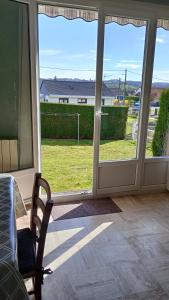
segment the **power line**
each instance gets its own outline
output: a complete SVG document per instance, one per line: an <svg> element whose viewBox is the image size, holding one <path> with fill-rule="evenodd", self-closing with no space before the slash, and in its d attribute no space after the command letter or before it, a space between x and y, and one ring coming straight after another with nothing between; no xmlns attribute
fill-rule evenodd
<svg viewBox="0 0 169 300"><path fill-rule="evenodd" d="M91 71L96 72L96 69L80 69L66 68L51 67L47 66L40 66L41 69L51 69L56 70L54 69L58 70L71 71L87 71L85 72ZM107 72L122 72L125 70L104 70Z"/></svg>
<svg viewBox="0 0 169 300"><path fill-rule="evenodd" d="M163 81L169 83L169 80L164 79L154 76L153 75L153 79L155 79ZM142 74L137 72L128 70L129 73L136 74L140 76L142 76Z"/></svg>
<svg viewBox="0 0 169 300"><path fill-rule="evenodd" d="M96 72L96 70L92 69L80 69L66 68L62 68L46 66L40 66L40 69L49 69L53 70L70 71L74 71L78 72L76 71L85 72ZM125 72L121 74L119 75L124 75L126 74L126 70L117 70L113 69L111 70L103 70L106 72ZM165 82L169 83L169 80L164 79L154 76L153 75L153 79L155 79ZM137 72L133 71L127 69L127 72L141 76L142 76L142 74ZM104 79L105 77L109 77L113 75L104 75Z"/></svg>

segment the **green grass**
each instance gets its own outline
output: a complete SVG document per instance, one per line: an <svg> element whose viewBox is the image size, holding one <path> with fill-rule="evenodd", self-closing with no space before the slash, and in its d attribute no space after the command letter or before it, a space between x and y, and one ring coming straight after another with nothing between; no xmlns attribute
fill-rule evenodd
<svg viewBox="0 0 169 300"><path fill-rule="evenodd" d="M50 182L51 188L53 192L72 191L91 189L92 185L92 166L93 152L92 142L85 140L81 141L80 145L77 145L77 140L54 140L42 139L42 168L43 176Z"/></svg>
<svg viewBox="0 0 169 300"><path fill-rule="evenodd" d="M77 144L77 140L63 139L42 139L42 169L43 175L49 182L51 186L52 192L76 191L81 190L88 190L92 189L93 157L93 142L90 140L80 140L80 145ZM131 159L136 157L136 142L132 140L131 136L133 123L137 120L137 116L129 116L127 121L126 134L126 139L113 141L107 140L102 140L100 147L100 160L120 160ZM146 157L152 157L151 144L147 142Z"/></svg>
<svg viewBox="0 0 169 300"><path fill-rule="evenodd" d="M42 169L43 175L49 182L51 186L52 192L76 191L81 190L92 189L92 179L93 157L93 144L91 140L84 140L80 141L80 145L77 145L77 140L60 140L42 139ZM136 156L136 143L131 140L105 141L105 140L101 142L100 151L100 160L113 160L133 158ZM151 156L151 148L147 149L148 156Z"/></svg>

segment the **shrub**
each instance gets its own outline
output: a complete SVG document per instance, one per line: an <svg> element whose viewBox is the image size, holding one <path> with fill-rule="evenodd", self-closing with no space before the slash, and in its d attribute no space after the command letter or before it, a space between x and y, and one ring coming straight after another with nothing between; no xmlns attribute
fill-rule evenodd
<svg viewBox="0 0 169 300"><path fill-rule="evenodd" d="M80 139L93 139L94 117L94 106L86 105L63 104L53 103L41 103L41 132L42 138L68 138L73 139L77 138L77 115L74 114L80 113ZM117 140L120 139L124 139L125 135L127 118L128 108L124 107L105 106L101 109L104 113L108 113L108 115L102 117L101 135L101 139L113 139Z"/></svg>
<svg viewBox="0 0 169 300"><path fill-rule="evenodd" d="M161 156L165 155L166 149L166 140L168 132L169 126L169 89L163 91L160 98L160 105L159 114L157 122L155 129L154 135L152 143L152 148L153 156Z"/></svg>
<svg viewBox="0 0 169 300"><path fill-rule="evenodd" d="M138 96L126 96L125 99L126 101L127 99L130 104L134 104L135 102L139 102L140 101L140 97Z"/></svg>

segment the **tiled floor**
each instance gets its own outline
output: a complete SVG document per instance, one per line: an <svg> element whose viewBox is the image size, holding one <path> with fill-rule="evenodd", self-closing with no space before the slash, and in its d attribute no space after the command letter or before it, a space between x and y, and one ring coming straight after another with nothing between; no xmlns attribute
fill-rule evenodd
<svg viewBox="0 0 169 300"><path fill-rule="evenodd" d="M162 193L150 195L125 197L113 199L122 210L124 212L119 213L58 221L51 221L49 225L46 243L44 262L45 267L51 267L53 274L45 278L45 282L43 286L43 300L109 300L116 299L120 300L124 299L131 300L143 299L152 300L169 300L169 193ZM23 219L18 220L18 227L22 228L27 221L25 216Z"/></svg>

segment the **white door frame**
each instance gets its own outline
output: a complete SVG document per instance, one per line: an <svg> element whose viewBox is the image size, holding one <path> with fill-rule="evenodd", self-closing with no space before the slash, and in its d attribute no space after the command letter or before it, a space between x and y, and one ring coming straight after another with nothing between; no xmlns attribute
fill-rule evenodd
<svg viewBox="0 0 169 300"><path fill-rule="evenodd" d="M93 142L94 146L93 159L93 187L92 192L93 196L96 196L97 192L98 182L98 177L99 155L100 138L101 122L101 110L102 88L102 83L103 65L104 43L104 36L105 22L105 18L104 9L99 9L98 20L97 46L96 65L96 80L95 93L96 97L95 98L94 121L94 129Z"/></svg>
<svg viewBox="0 0 169 300"><path fill-rule="evenodd" d="M95 121L95 128L94 143L95 147L94 156L94 176L93 193L95 197L102 194L109 194L113 192L134 191L139 191L143 189L144 169L145 162L149 162L151 163L157 160L163 162L169 161L169 157L162 157L145 159L145 151L147 136L147 131L149 112L149 100L151 92L153 68L155 49L156 42L157 20L161 18L168 19L168 15L162 6L159 11L159 6L154 6L154 10L148 5L146 11L144 5L138 9L139 5L135 4L135 7L130 7L130 5L124 8L121 4L117 3L117 6L106 8L105 5L103 10L100 6L99 13L100 18L99 23L98 42L97 63L98 69L101 73L98 77L96 75L96 98ZM99 162L99 143L100 139L101 117L101 96L100 87L102 83L101 78L103 68L103 55L104 45L101 44L104 39L104 26L103 14L108 15L134 18L138 19L140 18L147 21L145 41L144 60L142 74L142 86L141 109L139 124L139 133L137 145L137 154L136 159L129 159L122 161L109 161ZM99 188L99 168L124 165L129 165L136 164L136 178L134 184L127 186L122 186L111 188ZM165 188L163 183L160 187ZM149 188L145 187L146 191ZM167 10L169 11L169 6ZM151 186L150 188L155 188Z"/></svg>
<svg viewBox="0 0 169 300"><path fill-rule="evenodd" d="M34 164L34 168L30 172L40 171L40 147L40 122L39 87L39 62L38 51L37 4L59 5L78 7L89 9L97 8L99 12L98 29L97 60L96 89L95 123L94 128L94 144L93 189L92 194L86 195L68 195L63 199L65 200L95 196L114 191L105 189L105 191L98 189L98 184L99 168L103 167L109 163L114 165L123 162L105 162L99 163L99 149L100 133L101 111L101 90L103 66L104 34L104 16L107 15L124 16L136 18L143 18L144 20L148 20L148 24L146 38L146 43L144 55L143 81L142 96L142 105L139 129L140 129L138 144L138 155L136 159L123 161L124 165L133 163L137 163L137 174L134 188L126 187L117 189L117 191L130 190L134 189L136 190L140 189L143 181L143 177L145 157L145 148L147 131L148 113L148 101L146 100L150 94L152 80L153 62L155 46L156 28L156 19L169 19L169 6L157 5L150 3L145 3L121 0L103 1L95 0L91 1L87 0L61 0L62 4L55 0L12 0L29 4L30 47L31 65L31 76L32 82L31 86L32 90L32 103L33 133ZM158 160L168 162L168 158L159 157ZM24 171L18 171L17 174L23 177ZM147 161L152 161L157 158L151 158ZM30 170L26 170L25 174Z"/></svg>

